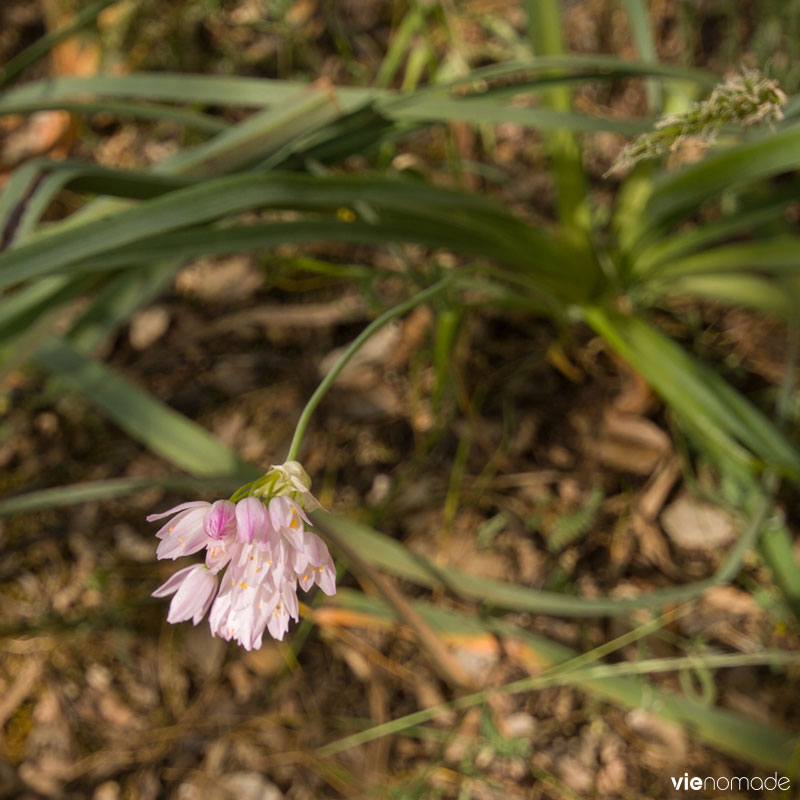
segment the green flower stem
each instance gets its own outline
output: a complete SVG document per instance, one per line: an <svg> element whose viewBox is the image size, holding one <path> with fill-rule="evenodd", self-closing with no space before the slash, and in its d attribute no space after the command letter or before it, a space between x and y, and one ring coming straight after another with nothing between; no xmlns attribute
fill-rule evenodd
<svg viewBox="0 0 800 800"><path fill-rule="evenodd" d="M296 460L301 443L312 414L333 383L352 357L371 336L393 319L406 313L449 287L458 278L454 273L428 287L402 303L384 312L365 328L353 341L321 382L307 403L299 419L285 461Z"/></svg>

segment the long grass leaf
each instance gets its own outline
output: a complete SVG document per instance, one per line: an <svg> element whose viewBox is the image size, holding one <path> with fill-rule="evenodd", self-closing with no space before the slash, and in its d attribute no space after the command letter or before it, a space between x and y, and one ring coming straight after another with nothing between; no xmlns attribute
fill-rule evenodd
<svg viewBox="0 0 800 800"><path fill-rule="evenodd" d="M651 245L636 254L633 258L635 262L634 271L639 274L644 274L657 271L658 266L713 244L727 240L736 235L747 234L782 218L790 204L795 202L798 192L798 186L791 186L788 191L772 191L765 195L753 197L751 203L715 221L699 224L692 229L656 239Z"/></svg>
<svg viewBox="0 0 800 800"><path fill-rule="evenodd" d="M1 114L31 114L42 111L61 110L74 114L87 115L98 113L109 114L120 117L174 123L178 124L186 128L209 134L215 134L230 128L231 124L219 118L200 112L170 106L144 102L124 102L109 100L94 101L63 99L61 100L34 100L13 106L7 111L0 110ZM0 109L3 103L0 99Z"/></svg>
<svg viewBox="0 0 800 800"><path fill-rule="evenodd" d="M462 121L487 124L511 123L550 132L558 131L581 132L609 131L623 135L633 135L646 132L652 128L654 120L647 118L622 118L591 116L582 113L536 107L512 106L496 98L474 98L452 99L432 97L426 97L418 102L406 103L395 109L389 108L387 112L391 119L400 122L421 122Z"/></svg>
<svg viewBox="0 0 800 800"><path fill-rule="evenodd" d="M492 258L524 271L540 289L552 293L562 301L586 299L592 283L577 281L579 261L567 265L550 252L553 245L522 226L518 228L511 223L492 230L481 230L478 221L473 225L440 214L387 214L375 222L344 222L334 219L314 218L293 222L258 224L170 233L142 241L134 248L117 248L76 263L73 269L77 272L112 269L172 258L185 260L205 255L217 255L274 246L285 243L344 242L383 245L390 243L416 243L435 248L444 248L470 255ZM536 250L541 243L545 249Z"/></svg>
<svg viewBox="0 0 800 800"><path fill-rule="evenodd" d="M715 575L709 579L669 589L644 594L636 598L618 599L596 598L589 599L533 590L528 587L468 575L458 570L438 565L410 551L399 542L354 521L321 512L313 512L313 519L320 531L335 543L340 538L351 548L355 548L365 561L392 574L429 588L446 588L464 598L503 608L561 615L585 616L625 615L638 608L656 608L694 598L710 587L730 581L738 572L745 554L756 542L766 522L773 500L771 492L761 492L755 502L746 528L729 552ZM46 494L47 501L51 506L71 504L73 495L80 495L82 483ZM37 507L40 492L8 499L14 509ZM116 493L124 494L126 484L114 484ZM139 485L132 485L130 491L136 491ZM0 514L5 506L0 503Z"/></svg>
<svg viewBox="0 0 800 800"><path fill-rule="evenodd" d="M651 30L651 21L645 0L624 0L624 4L632 39L641 60L647 63L659 62L654 40ZM661 87L655 80L647 80L645 83L650 111L657 113L661 108L662 102Z"/></svg>
<svg viewBox="0 0 800 800"><path fill-rule="evenodd" d="M738 187L750 181L795 169L800 165L800 125L793 126L760 136L735 148L711 155L698 164L683 169L656 182L650 200L642 214L642 229L638 232L637 239L646 243L649 236L670 222L695 212L699 204L724 190Z"/></svg>
<svg viewBox="0 0 800 800"><path fill-rule="evenodd" d="M285 102L312 87L309 82L278 80L233 76L190 75L165 73L134 73L120 76L63 77L38 81L6 91L0 99L0 114L13 113L24 113L30 103L41 102L54 103L88 95L112 98L145 98L151 101L161 101L261 108ZM336 93L347 109L361 105L375 97L375 90L349 87L337 87Z"/></svg>
<svg viewBox="0 0 800 800"><path fill-rule="evenodd" d="M568 237L579 245L587 245L591 224L591 219L586 201L587 190L579 140L573 135L576 128L565 123L545 134L545 144L556 184L558 217ZM556 0L525 0L524 6L528 17L529 37L537 54L545 56L562 55L565 49L561 21L561 4ZM564 86L547 90L543 95L543 102L556 111L566 115L571 112L572 102L569 89Z"/></svg>
<svg viewBox="0 0 800 800"><path fill-rule="evenodd" d="M120 76L64 77L33 82L6 92L0 98L0 113L23 113L27 103L39 101L52 102L89 95L111 98L145 98L149 100L214 105L243 105L257 108L283 103L298 93L308 89L310 84L304 82L228 76L186 75L171 73L134 73ZM638 75L662 77L666 80L692 81L711 88L716 82L714 76L706 72L673 65L643 63L611 56L571 54L567 56L538 57L522 62L510 62L479 69L452 82L457 89L468 87L475 81L488 81L512 75L528 76L532 81L541 78L544 71L561 70L562 75L578 75L587 79L606 79ZM397 94L387 91L337 86L335 90L346 111L373 101L396 102Z"/></svg>
<svg viewBox="0 0 800 800"><path fill-rule="evenodd" d="M792 236L776 236L761 241L743 242L715 247L663 262L651 273L659 280L691 275L708 275L719 273L755 270L771 274L797 274L800 269L800 237Z"/></svg>
<svg viewBox="0 0 800 800"><path fill-rule="evenodd" d="M592 308L586 310L586 321L599 333L646 379L683 421L691 424L697 434L725 449L739 461L741 454L735 451L742 444L754 454L750 467L768 466L796 480L800 479L800 455L794 447L766 417L714 371L695 360L678 345L644 320L606 309Z"/></svg>
<svg viewBox="0 0 800 800"><path fill-rule="evenodd" d="M507 240L505 246L510 258L517 237L534 249L537 258L533 265L556 272L580 274L581 265L570 250L544 234L526 226L489 201L467 193L390 180L347 178L322 179L299 175L257 174L225 177L173 192L121 212L110 218L85 223L0 254L0 287L59 270L105 252L134 244L150 237L211 221L246 210L269 207L300 209L356 207L362 202L380 211L395 212L400 216L425 214L442 220L447 216L500 247L507 233L516 234Z"/></svg>
<svg viewBox="0 0 800 800"><path fill-rule="evenodd" d="M32 512L133 495L138 492L156 487L167 489L181 489L196 493L209 492L220 494L231 494L240 484L239 479L225 475L201 479L184 476L157 478L123 478L94 481L39 490L16 496L0 499L0 517Z"/></svg>
<svg viewBox="0 0 800 800"><path fill-rule="evenodd" d="M760 766L788 771L798 738L787 731L749 719L727 709L711 707L702 702L659 687L639 675L653 669L683 669L702 664L702 658L661 659L645 663L626 662L610 665L582 666L583 656L563 645L501 620L478 620L457 612L417 601L413 606L432 629L446 640L451 634L456 641L499 636L504 642L513 642L518 653L523 652L540 673L534 676L468 695L451 702L419 711L324 746L318 751L320 755L331 755L389 734L401 733L410 725L418 725L430 721L445 709L463 709L484 703L491 693L515 693L528 692L554 685L573 685L595 696L628 709L641 708L686 728L694 738L731 755ZM365 616L388 621L396 620L396 614L382 600L344 589L337 594L336 603ZM731 659L725 653L719 662L734 665L738 663L795 663L798 653L777 652Z"/></svg>
<svg viewBox="0 0 800 800"><path fill-rule="evenodd" d="M455 569L435 564L422 556L411 552L400 543L358 523L321 512L313 512L314 524L335 543L340 539L350 548L355 548L364 560L397 576L426 587L447 589L459 596L502 608L552 614L586 617L627 614L637 608L657 608L696 597L709 588L731 580L738 571L746 551L755 544L770 508L770 497L762 494L752 514L746 530L726 557L716 575L703 581L643 594L638 597L621 599L601 598L588 599L528 588L483 577L472 576Z"/></svg>
<svg viewBox="0 0 800 800"><path fill-rule="evenodd" d="M229 476L255 477L258 471L245 464L231 451L205 430L99 362L86 356L66 342L51 337L38 350L35 357L37 362L49 372L82 395L129 434L147 446L150 450L190 473L199 476Z"/></svg>
<svg viewBox="0 0 800 800"><path fill-rule="evenodd" d="M795 315L800 304L800 280L783 279L778 281L756 275L723 273L712 275L694 275L680 276L663 282L654 281L648 285L648 293L674 298L694 297L735 306L750 308L763 314L789 320Z"/></svg>
<svg viewBox="0 0 800 800"><path fill-rule="evenodd" d="M635 77L654 77L666 81L691 82L707 88L713 88L718 82L718 78L708 71L684 66L624 58L611 55L569 53L567 54L542 56L538 55L521 60L511 60L476 68L467 75L456 78L451 82L442 84L448 90L459 95L471 92L484 93L505 87L535 88L548 85L549 80L608 80Z"/></svg>
<svg viewBox="0 0 800 800"><path fill-rule="evenodd" d="M17 235L21 219L25 211L26 206L35 192L42 178L42 173L39 160L34 160L23 165L12 172L0 193L0 252L12 245Z"/></svg>
<svg viewBox="0 0 800 800"><path fill-rule="evenodd" d="M226 174L261 161L267 156L280 152L288 146L294 149L298 148L298 140L302 141L322 127L338 119L342 114L342 109L334 93L323 89L310 89L288 98L277 107L263 110L232 127L226 132L194 148L182 151L153 168L153 172L160 173L209 177Z"/></svg>

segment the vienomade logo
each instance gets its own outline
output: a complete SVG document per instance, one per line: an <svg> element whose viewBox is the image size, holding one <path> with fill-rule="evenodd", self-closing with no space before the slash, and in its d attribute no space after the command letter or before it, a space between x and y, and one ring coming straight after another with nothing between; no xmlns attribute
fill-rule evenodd
<svg viewBox="0 0 800 800"><path fill-rule="evenodd" d="M677 790L692 790L741 791L784 790L790 788L790 780L786 777L779 777L777 773L766 778L756 777L724 777L715 778L708 776L702 778L697 776L691 777L685 772L684 775L679 777L671 776L673 787Z"/></svg>

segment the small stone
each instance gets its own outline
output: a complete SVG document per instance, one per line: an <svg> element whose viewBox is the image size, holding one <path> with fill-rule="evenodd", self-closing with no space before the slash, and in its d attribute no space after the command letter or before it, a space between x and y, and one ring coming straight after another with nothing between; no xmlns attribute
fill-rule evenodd
<svg viewBox="0 0 800 800"><path fill-rule="evenodd" d="M284 795L276 785L257 773L253 772L237 772L224 776L218 783L218 787L228 794L232 800L283 800Z"/></svg>
<svg viewBox="0 0 800 800"><path fill-rule="evenodd" d="M130 320L129 331L129 340L133 348L137 350L143 350L152 345L164 335L169 327L170 319L169 313L163 306L153 306L136 312Z"/></svg>
<svg viewBox="0 0 800 800"><path fill-rule="evenodd" d="M523 712L516 712L504 718L502 728L505 735L510 738L522 737L527 738L532 737L537 726L535 718L530 714Z"/></svg>
<svg viewBox="0 0 800 800"><path fill-rule="evenodd" d="M666 533L673 542L680 547L699 550L712 550L729 544L735 537L735 526L729 514L720 508L692 497L687 493L683 493L661 513L660 522Z"/></svg>
<svg viewBox="0 0 800 800"><path fill-rule="evenodd" d="M107 781L97 787L92 796L92 800L119 800L121 797L121 789L119 784L115 781Z"/></svg>

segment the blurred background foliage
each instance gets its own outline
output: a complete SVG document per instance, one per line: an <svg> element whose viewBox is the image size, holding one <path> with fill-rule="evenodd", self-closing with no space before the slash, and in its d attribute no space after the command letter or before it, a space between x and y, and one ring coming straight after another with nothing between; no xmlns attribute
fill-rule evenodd
<svg viewBox="0 0 800 800"><path fill-rule="evenodd" d="M796 774L798 612L796 339L798 294L796 2L649 2L298 2L70 3L8 2L2 10L0 323L3 515L2 791L10 796L177 797L667 797L671 774ZM311 596L293 640L246 655L196 629L165 627L162 606L146 599L162 576L141 518L175 498L223 495L284 456L303 404L368 322L374 330L312 419L299 454L334 515L315 518L340 560L342 589L333 603ZM790 95L782 122L753 129L725 126L712 149L690 141L663 159L603 178L631 136L649 131L662 110L680 113L742 67L760 67Z"/></svg>

